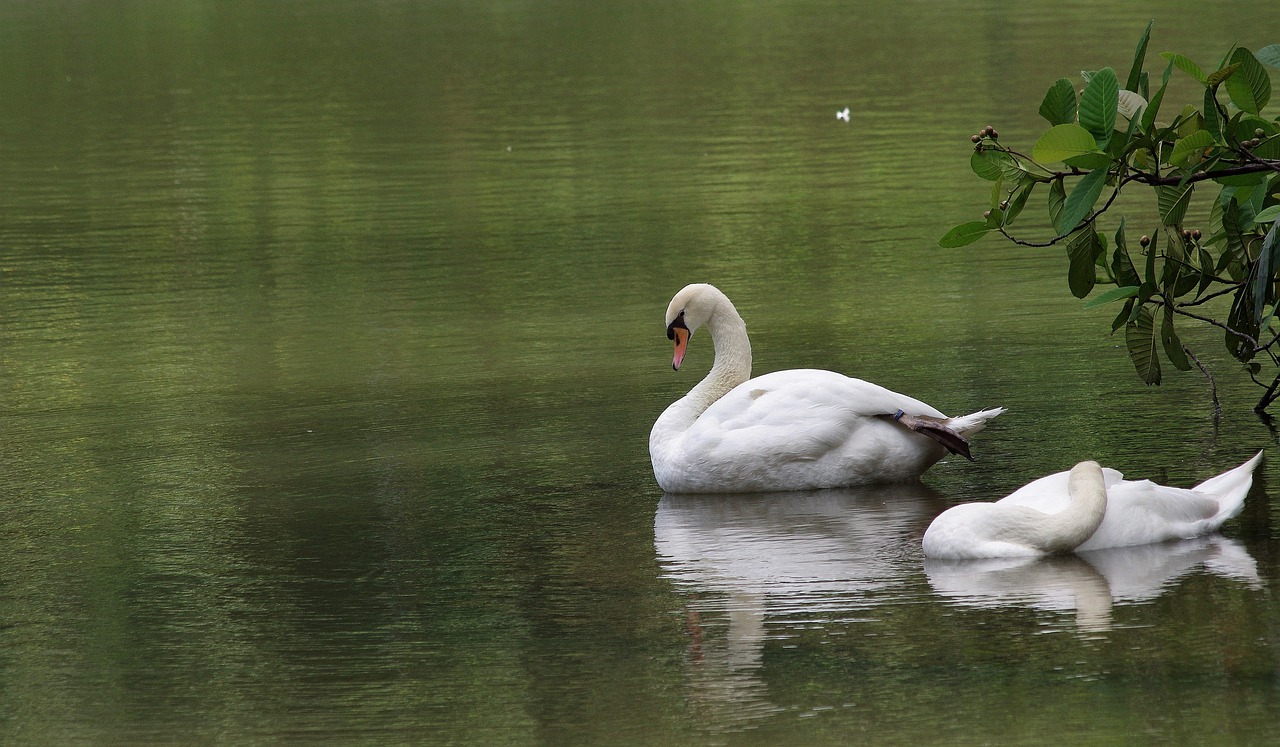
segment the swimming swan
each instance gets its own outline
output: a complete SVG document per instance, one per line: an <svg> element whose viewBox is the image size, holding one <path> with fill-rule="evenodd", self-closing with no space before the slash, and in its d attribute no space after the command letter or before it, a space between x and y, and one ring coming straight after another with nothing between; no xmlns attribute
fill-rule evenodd
<svg viewBox="0 0 1280 747"><path fill-rule="evenodd" d="M950 451L969 458L967 437L1005 410L1000 407L950 419L927 404L870 383L825 370L801 369L778 371L751 379L751 349L743 319L723 292L708 284L690 284L674 295L666 314L667 336L675 342L673 368L679 371L690 337L705 325L712 338L715 354L713 366L704 379L662 413L651 430L649 447L656 480L667 493L696 493L782 491L913 480Z"/></svg>
<svg viewBox="0 0 1280 747"><path fill-rule="evenodd" d="M1261 451L1245 463L1189 489L1160 486L1148 480L1128 481L1116 470L1099 468L1092 462L1082 463L1069 472L1060 472L1032 482L997 502L961 504L938 515L926 531L922 543L925 557L951 559L1024 556L1123 547L1195 537L1212 532L1240 512L1252 482L1253 472L1263 456ZM1094 477L1083 483L1077 478L1082 469ZM1104 489L1100 491L1096 482L1100 474ZM1081 538L1080 530L1092 526ZM1100 506L1103 516L1096 518Z"/></svg>

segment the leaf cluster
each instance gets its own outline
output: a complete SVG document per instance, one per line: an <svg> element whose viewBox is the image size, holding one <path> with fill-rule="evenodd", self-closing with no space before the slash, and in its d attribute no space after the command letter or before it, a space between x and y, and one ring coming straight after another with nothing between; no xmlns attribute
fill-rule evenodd
<svg viewBox="0 0 1280 747"><path fill-rule="evenodd" d="M962 223L940 238L941 247L962 247L994 232L1019 245L1034 247L1065 246L1068 261L1067 284L1072 295L1085 300L1100 286L1108 287L1087 300L1085 307L1121 304L1111 330L1124 330L1129 355L1144 383L1160 384L1164 362L1184 371L1200 362L1178 337L1178 322L1190 319L1222 329L1227 350L1267 392L1256 409L1263 410L1280 395L1280 374L1268 385L1258 378L1264 361L1280 368L1280 322L1276 322L1280 279L1280 119L1263 115L1273 93L1268 67L1280 68L1280 43L1255 51L1237 45L1209 73L1181 53L1163 53L1164 67L1157 79L1144 69L1152 24L1148 24L1140 39L1123 85L1112 67L1082 72L1080 87L1064 76L1049 86L1038 112L1050 125L1026 154L1005 146L990 127L975 135L970 164L975 175L991 183L990 204L981 219ZM1135 243L1122 216L1112 234L1099 224L1123 190L1149 188L1160 220ZM1053 236L1030 241L1015 234L1013 227L1034 193L1043 193ZM1164 99L1174 73L1190 76L1204 92L1199 100L1172 111ZM1183 225L1194 200L1210 200L1206 230ZM1204 309L1228 308L1225 318L1212 317Z"/></svg>

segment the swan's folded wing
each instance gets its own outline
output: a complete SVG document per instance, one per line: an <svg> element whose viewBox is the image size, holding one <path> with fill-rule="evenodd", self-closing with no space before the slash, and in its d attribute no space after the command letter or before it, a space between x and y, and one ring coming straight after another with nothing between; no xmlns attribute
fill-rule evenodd
<svg viewBox="0 0 1280 747"><path fill-rule="evenodd" d="M1137 513L1145 514L1153 519L1169 523L1191 523L1213 518L1219 512L1219 503L1216 499L1194 490L1161 486L1147 480L1122 483L1109 490L1109 500L1112 505Z"/></svg>
<svg viewBox="0 0 1280 747"><path fill-rule="evenodd" d="M1057 513L1066 508L1070 500L1068 489L1070 471L1063 471L1039 478L1023 486L998 502L1030 507L1049 514ZM1102 468L1104 483L1110 495L1111 489L1123 482L1123 475L1115 469Z"/></svg>
<svg viewBox="0 0 1280 747"><path fill-rule="evenodd" d="M791 377L780 386L756 380L732 390L709 408L690 429L688 438L695 440L718 458L730 459L737 455L750 455L757 459L774 463L817 459L844 443L855 428L862 424L863 419L832 394L821 378L804 385Z"/></svg>

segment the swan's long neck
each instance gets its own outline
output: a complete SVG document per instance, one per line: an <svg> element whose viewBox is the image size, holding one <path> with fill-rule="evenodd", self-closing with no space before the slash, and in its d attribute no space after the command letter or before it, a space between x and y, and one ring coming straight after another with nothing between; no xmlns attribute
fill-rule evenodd
<svg viewBox="0 0 1280 747"><path fill-rule="evenodd" d="M708 407L736 386L749 379L751 374L751 349L745 323L727 297L722 297L704 326L714 342L714 362L708 374L682 398L671 404L656 422L651 437L651 443L661 435L669 435L687 430Z"/></svg>
<svg viewBox="0 0 1280 747"><path fill-rule="evenodd" d="M1076 465L1071 471L1068 480L1069 505L1060 512L1048 515L1041 524L1043 530L1035 544L1046 553L1063 553L1071 551L1091 537L1105 517L1107 506L1107 496L1103 473L1097 462L1087 461Z"/></svg>

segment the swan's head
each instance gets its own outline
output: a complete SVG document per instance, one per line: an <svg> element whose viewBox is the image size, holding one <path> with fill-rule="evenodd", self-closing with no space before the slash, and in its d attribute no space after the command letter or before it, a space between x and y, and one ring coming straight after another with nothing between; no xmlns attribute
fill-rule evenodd
<svg viewBox="0 0 1280 747"><path fill-rule="evenodd" d="M674 341L675 347L672 366L675 371L679 369L692 333L708 322L722 302L727 302L727 296L710 284L697 283L688 285L677 293L670 302L666 314L667 338Z"/></svg>

